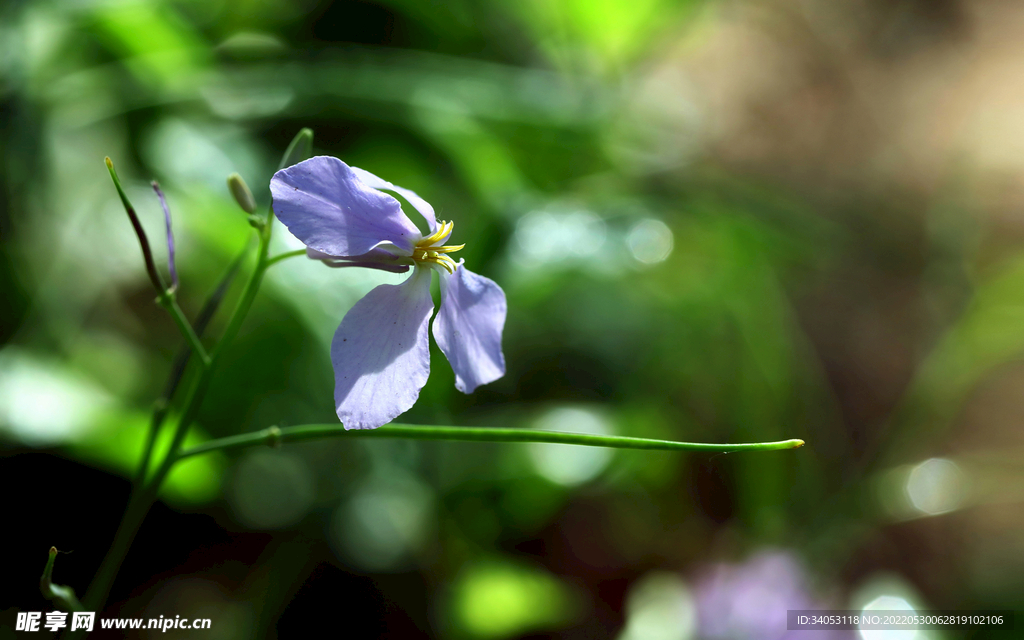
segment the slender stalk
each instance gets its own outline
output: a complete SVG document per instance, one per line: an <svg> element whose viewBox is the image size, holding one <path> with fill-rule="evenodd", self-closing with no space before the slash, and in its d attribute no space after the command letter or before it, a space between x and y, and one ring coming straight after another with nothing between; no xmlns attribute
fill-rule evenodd
<svg viewBox="0 0 1024 640"><path fill-rule="evenodd" d="M166 291L166 287L156 267L148 240L140 221L121 184L111 159L106 156L105 163L112 180L135 232L141 248L147 273L155 290L160 294Z"/></svg>
<svg viewBox="0 0 1024 640"><path fill-rule="evenodd" d="M209 365L210 358L193 328L176 302L176 298L173 292L167 291L158 298L158 302L171 316L174 320L179 330L189 347L200 359L205 366Z"/></svg>
<svg viewBox="0 0 1024 640"><path fill-rule="evenodd" d="M345 430L341 424L314 424L281 428L273 427L256 432L216 439L180 452L177 460L214 451L222 451L258 445L275 445L279 443L329 438L389 438L486 442L551 443L627 449L722 452L782 450L798 448L805 444L803 440L796 439L774 442L724 444L683 442L622 436L611 436L525 429L439 426L392 424L373 430Z"/></svg>
<svg viewBox="0 0 1024 640"><path fill-rule="evenodd" d="M137 491L141 489L146 477L158 433L167 415L170 404L184 375L185 370L192 354L192 351L187 343L179 349L171 368L163 393L155 404L143 453L133 485ZM209 294L195 320L195 334L201 338L216 312L250 248L248 241L245 246L231 264L218 283L217 287Z"/></svg>
<svg viewBox="0 0 1024 640"><path fill-rule="evenodd" d="M162 483L178 458L189 428L196 416L208 389L220 356L237 335L258 291L269 262L268 257L274 215L271 207L265 220L254 226L258 229L259 245L256 264L221 338L207 357L202 358L201 368L190 389L169 450L148 484L133 493L114 540L83 600L87 610L98 611L102 609L121 565L141 524L157 496ZM311 151L313 135L310 129L304 128L296 136L283 156L281 168L307 159ZM137 231L141 233L141 228L113 168L112 162L106 158L108 169L124 205ZM156 270L146 243L144 254L147 260L147 268L162 298L168 295ZM146 458L151 456L156 434L164 416L155 416ZM70 639L84 637L85 631L68 634ZM142 472L143 482L148 464L148 458ZM165 406L158 406L157 412L167 412ZM200 344L197 337L194 342Z"/></svg>
<svg viewBox="0 0 1024 640"><path fill-rule="evenodd" d="M169 409L169 394L158 400L152 414L143 451L143 455L132 484L133 493L143 488L157 438Z"/></svg>
<svg viewBox="0 0 1024 640"><path fill-rule="evenodd" d="M76 611L83 611L82 606L75 595L74 590L67 586L53 584L52 579L52 574L56 557L59 552L55 547L51 547L49 551L48 559L42 575L40 579L40 589L43 596L54 603L58 607L65 610Z"/></svg>
<svg viewBox="0 0 1024 640"><path fill-rule="evenodd" d="M284 169L307 159L312 155L313 131L309 128L302 128L296 135L290 143L282 157L278 170Z"/></svg>
<svg viewBox="0 0 1024 640"><path fill-rule="evenodd" d="M102 609L118 571L140 526L158 494L159 488L177 459L189 428L197 414L211 382L219 357L237 334L255 298L267 267L269 245L272 225L268 223L260 230L257 263L234 310L223 335L205 361L189 391L182 414L177 424L171 445L165 458L157 468L148 484L140 491L133 495L114 540L83 600L87 610L96 611Z"/></svg>
<svg viewBox="0 0 1024 640"><path fill-rule="evenodd" d="M267 265L268 267L289 258L307 255L305 248L297 250L286 252L274 256L268 260Z"/></svg>
<svg viewBox="0 0 1024 640"><path fill-rule="evenodd" d="M208 356L191 325L177 304L174 292L177 286L176 268L174 264L174 249L170 223L170 215L163 193L154 181L153 186L164 210L167 223L167 236L169 256L169 267L173 282L170 288L165 285L163 279L156 268L152 252L147 237L135 210L121 184L111 159L106 157L105 162L120 199L134 229L142 251L147 272L154 288L158 295L157 301L173 318L180 332L194 352L198 354L204 363L208 363Z"/></svg>

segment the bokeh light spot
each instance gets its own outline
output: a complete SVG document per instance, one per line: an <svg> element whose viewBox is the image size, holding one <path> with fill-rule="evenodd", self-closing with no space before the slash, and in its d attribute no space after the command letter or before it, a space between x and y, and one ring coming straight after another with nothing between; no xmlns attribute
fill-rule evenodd
<svg viewBox="0 0 1024 640"><path fill-rule="evenodd" d="M604 222L592 212L580 209L565 211L555 211L541 210L532 212L521 218L517 225L515 239L519 249L517 257L526 264L544 264L557 262L572 258L585 258L595 256L604 246L607 234Z"/></svg>
<svg viewBox="0 0 1024 640"><path fill-rule="evenodd" d="M928 515L936 515L954 510L960 506L965 496L965 477L959 466L953 461L942 458L931 458L914 467L909 474L905 488L908 498L915 508Z"/></svg>
<svg viewBox="0 0 1024 640"><path fill-rule="evenodd" d="M529 454L536 470L540 475L560 485L572 486L584 483L594 478L602 472L612 458L612 450L607 448L552 444L534 443L529 445ZM610 435L612 430L607 420L597 412L577 407L562 407L550 410L533 424L536 429L552 431L562 431L600 435Z"/></svg>
<svg viewBox="0 0 1024 640"><path fill-rule="evenodd" d="M914 608L906 599L892 595L882 595L877 597L863 607L862 612L867 613L874 611L905 611L914 612ZM857 631L864 640L913 640L919 637L917 630L867 630L861 629Z"/></svg>
<svg viewBox="0 0 1024 640"><path fill-rule="evenodd" d="M30 446L48 446L73 439L82 435L100 412L111 404L111 398L98 386L58 365L48 363L8 347L0 352L0 431L5 431L19 441Z"/></svg>
<svg viewBox="0 0 1024 640"><path fill-rule="evenodd" d="M313 476L305 461L297 455L281 451L258 450L249 453L238 462L228 496L228 501L240 522L250 527L258 529L280 529L297 523L308 511L314 499L315 487Z"/></svg>
<svg viewBox="0 0 1024 640"><path fill-rule="evenodd" d="M403 471L391 470L386 477L382 474L367 481L350 498L336 510L332 522L332 537L339 555L352 564L364 570L382 572L405 569L412 554L423 546L432 528L434 513L433 489Z"/></svg>
<svg viewBox="0 0 1024 640"><path fill-rule="evenodd" d="M574 617L576 606L572 592L553 576L541 570L502 562L487 562L474 565L463 572L454 588L453 612L458 625L473 637L490 640L515 636L528 631L549 628L563 625Z"/></svg>
<svg viewBox="0 0 1024 640"><path fill-rule="evenodd" d="M696 608L690 591L685 582L676 574L664 572L653 572L646 575L632 587L627 598L626 609L627 614L626 625L618 640L687 640L693 636L696 626Z"/></svg>
<svg viewBox="0 0 1024 640"><path fill-rule="evenodd" d="M672 231L664 222L651 218L640 221L632 227L627 236L626 241L632 256L638 261L645 264L655 264L666 260L672 252L674 245L674 237Z"/></svg>

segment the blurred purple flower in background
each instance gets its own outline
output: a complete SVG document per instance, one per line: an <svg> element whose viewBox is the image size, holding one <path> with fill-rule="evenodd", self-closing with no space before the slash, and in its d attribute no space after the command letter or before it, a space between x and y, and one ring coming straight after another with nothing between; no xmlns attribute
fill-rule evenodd
<svg viewBox="0 0 1024 640"><path fill-rule="evenodd" d="M787 631L787 610L829 609L829 607L809 594L805 572L796 558L785 551L762 551L740 564L717 564L693 582L698 620L698 637L707 640L796 640L842 640L855 638L852 631Z"/></svg>
<svg viewBox="0 0 1024 640"><path fill-rule="evenodd" d="M271 181L274 213L307 247L307 255L333 267L363 267L395 272L414 271L401 285L379 285L353 306L345 316L332 341L332 360L336 376L335 399L337 413L346 429L379 428L413 406L429 375L429 341L426 329L434 307L430 292L431 270L439 273L442 303L432 327L435 340L455 371L457 389L466 393L505 374L501 340L507 309L505 294L495 282L470 271L447 256L464 245L445 245L455 224L436 221L433 207L413 193L332 157L318 156L278 172ZM398 200L380 189L398 193L424 217L431 232L425 237L403 211Z"/></svg>

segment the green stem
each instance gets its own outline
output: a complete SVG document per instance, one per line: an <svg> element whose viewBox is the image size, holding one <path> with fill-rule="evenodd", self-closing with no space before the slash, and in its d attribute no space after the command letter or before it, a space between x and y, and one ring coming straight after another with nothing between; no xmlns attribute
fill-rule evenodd
<svg viewBox="0 0 1024 640"><path fill-rule="evenodd" d="M184 376L192 351L186 343L178 352L173 363L162 396L156 401L142 456L133 486L134 490L140 490L144 484L153 450L160 429L169 410L169 406ZM212 292L208 296L196 318L194 327L197 337L201 338L219 307L229 287L249 250L249 242L233 261Z"/></svg>
<svg viewBox="0 0 1024 640"><path fill-rule="evenodd" d="M168 403L170 399L166 397L159 400L152 414L143 450L143 455L138 467L133 483L133 492L137 492L143 488L148 470L154 447L161 427L169 410Z"/></svg>
<svg viewBox="0 0 1024 640"><path fill-rule="evenodd" d="M274 215L271 207L264 224L258 225L259 246L256 265L221 338L208 356L203 359L199 373L190 389L169 450L148 484L133 493L114 540L83 600L89 611L100 611L104 605L115 578L136 534L151 506L156 499L163 481L178 458L189 427L196 416L207 391L220 356L237 335L257 293L268 265L268 255ZM296 135L283 157L281 167L289 166L308 158L311 152L313 135L310 129L304 128ZM133 212L108 158L106 163L130 216ZM153 441L163 418L154 416ZM85 631L68 634L70 638L84 637ZM161 281L154 267L150 276L156 276L155 284ZM153 267L151 255L148 255L147 269ZM161 282L157 288L158 292L166 291ZM158 411L167 410L163 406Z"/></svg>
<svg viewBox="0 0 1024 640"><path fill-rule="evenodd" d="M268 267L289 258L303 256L307 254L305 249L300 249L279 254L269 259L267 263Z"/></svg>
<svg viewBox="0 0 1024 640"><path fill-rule="evenodd" d="M139 219L122 186L111 159L106 156L105 161L108 171L139 241L147 273L155 290L161 295L165 295L166 287L161 276L156 268L152 252L147 237Z"/></svg>
<svg viewBox="0 0 1024 640"><path fill-rule="evenodd" d="M171 445L166 456L155 472L150 482L140 491L133 494L115 538L84 599L87 610L98 611L102 609L114 580L136 534L150 508L157 498L160 486L178 458L181 446L206 394L220 356L236 336L255 298L266 270L272 224L268 224L260 231L257 262L228 323L223 336L203 363L198 375L189 391L182 414L177 424Z"/></svg>
<svg viewBox="0 0 1024 640"><path fill-rule="evenodd" d="M105 162L120 199L134 229L142 251L147 272L158 295L157 302L170 313L183 337L192 349L197 353L204 363L208 363L208 357L203 347L191 325L177 304L173 288L168 289L156 268L151 249L148 240L133 206L124 190L110 158L106 157Z"/></svg>
<svg viewBox="0 0 1024 640"><path fill-rule="evenodd" d="M335 437L340 438L389 438L486 442L551 443L628 449L721 452L781 450L798 448L805 444L803 440L795 439L773 442L728 444L683 442L622 436L610 436L526 429L435 426L423 426L392 424L373 430L358 430L346 431L341 424L316 424L282 428L272 427L256 432L216 439L183 451L176 459L181 459L210 452L241 448L263 444L274 444Z"/></svg>
<svg viewBox="0 0 1024 640"><path fill-rule="evenodd" d="M179 330L186 342L192 350L200 359L204 366L208 366L210 362L210 358L190 323L187 319L177 303L176 298L173 292L168 291L158 297L158 303L167 310L174 320Z"/></svg>
<svg viewBox="0 0 1024 640"><path fill-rule="evenodd" d="M49 551L48 559L42 575L40 579L40 589L44 597L51 601L61 609L72 611L82 611L83 607L75 595L74 590L69 587L60 585L56 585L52 583L52 574L56 557L59 552L55 547L51 547Z"/></svg>

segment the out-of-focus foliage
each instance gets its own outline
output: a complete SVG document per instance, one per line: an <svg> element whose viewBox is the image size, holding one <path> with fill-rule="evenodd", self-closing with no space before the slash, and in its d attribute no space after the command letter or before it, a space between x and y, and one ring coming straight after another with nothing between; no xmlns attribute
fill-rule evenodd
<svg viewBox="0 0 1024 640"><path fill-rule="evenodd" d="M1024 305L1019 91L1019 7L993 1L789 2L764 5L688 0L469 2L281 0L8 0L0 8L0 440L11 456L38 449L125 477L133 475L151 409L180 341L172 323L153 302L138 250L101 160L112 156L153 240L161 237L162 213L146 182L159 179L174 215L181 305L191 317L252 233L224 183L238 171L264 209L276 160L301 126L315 130L315 149L418 192L455 226L468 266L500 283L508 294L507 376L465 397L435 346L430 381L403 422L557 429L701 441L808 440L799 452L709 456L535 447L337 440L194 459L171 475L164 497L177 510L210 514L226 530L275 532L242 579L182 576L137 596L140 608L167 601L184 613L205 602L241 637L271 636L324 564L364 576L426 636L493 639L549 632L553 637L718 638L706 620L710 593L777 591L773 581L792 575L793 592L823 606L864 607L884 597L927 608L1021 608L1024 524L1020 518ZM329 341L346 310L375 285L404 277L293 260L274 266L203 407L193 441L280 425L334 421ZM274 252L300 247L278 224ZM775 558L787 571L761 578L764 557ZM744 620L721 628L741 634L768 622Z"/></svg>

